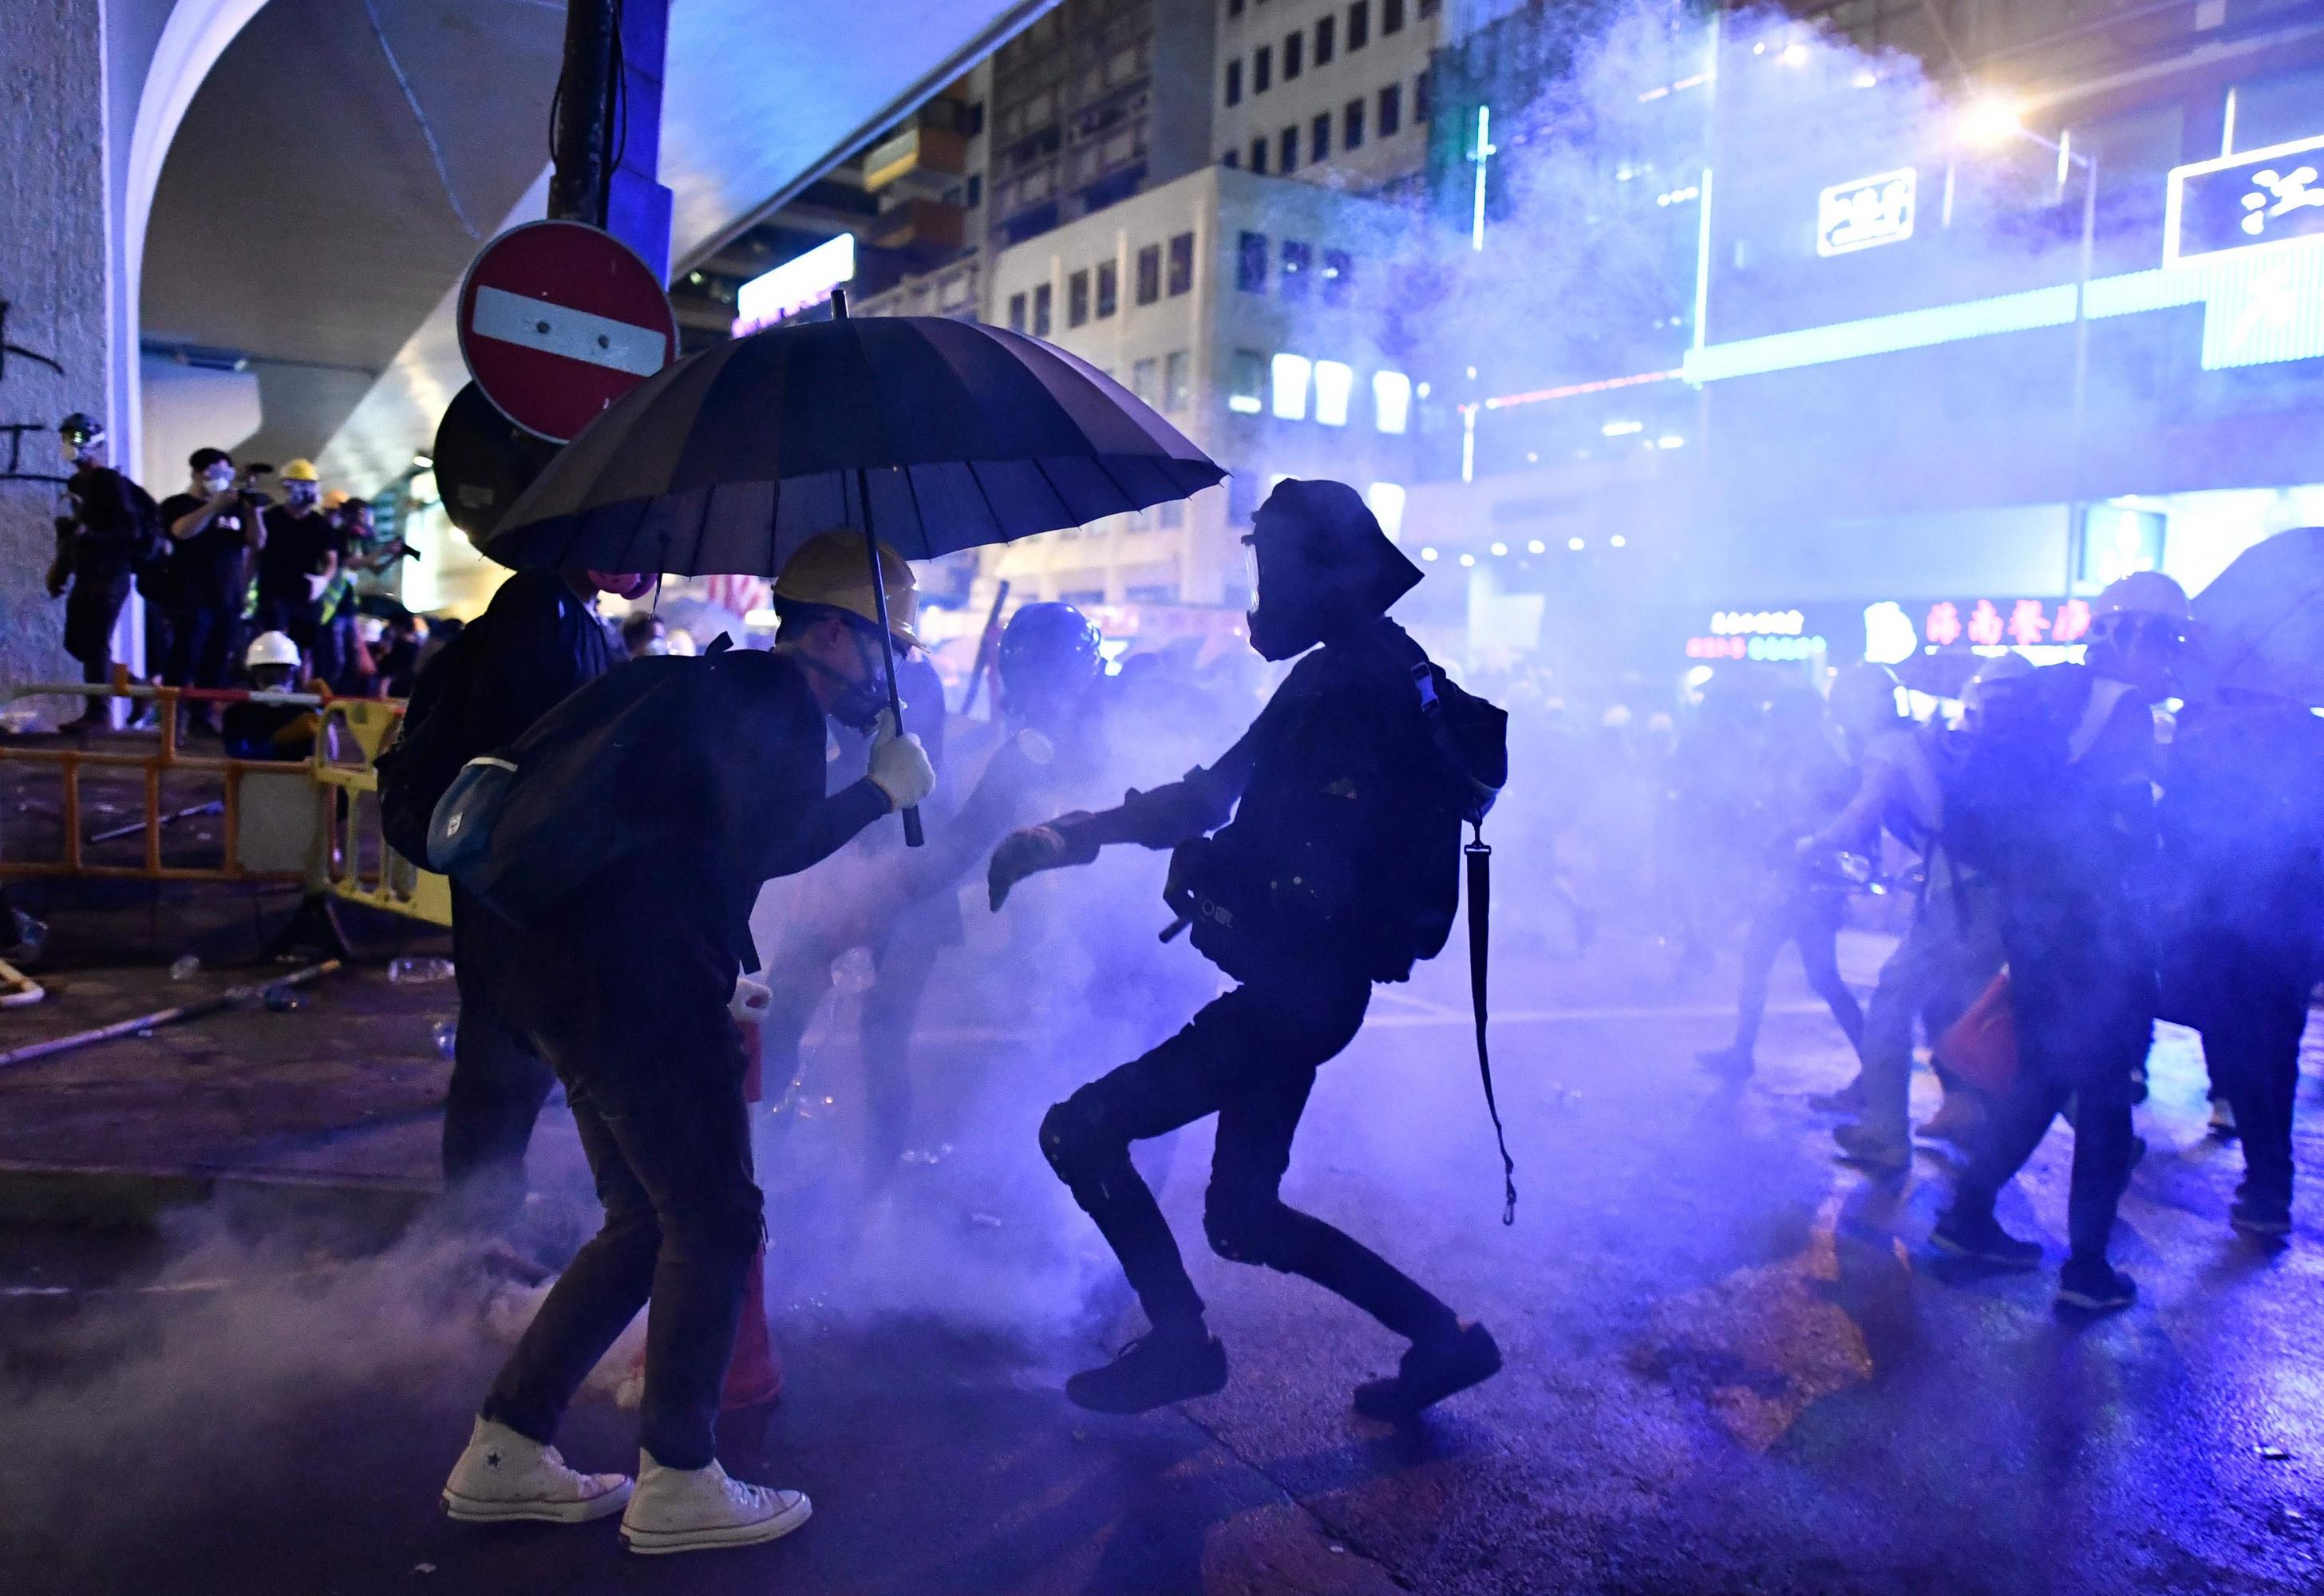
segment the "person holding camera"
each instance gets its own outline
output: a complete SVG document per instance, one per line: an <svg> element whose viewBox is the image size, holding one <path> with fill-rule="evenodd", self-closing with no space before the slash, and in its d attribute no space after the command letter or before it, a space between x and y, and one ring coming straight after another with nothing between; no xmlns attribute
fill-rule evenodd
<svg viewBox="0 0 2324 1596"><path fill-rule="evenodd" d="M213 689L225 687L246 594L249 558L259 544L263 502L254 485L260 468L240 473L226 451L205 447L190 456L191 486L162 502L159 516L173 548L170 622L171 647L162 678L178 687ZM196 705L187 711L188 729L214 733L217 727L208 705Z"/></svg>
<svg viewBox="0 0 2324 1596"><path fill-rule="evenodd" d="M258 554L256 631L280 631L297 643L311 666L315 663L323 595L339 569L344 536L321 508L319 477L311 461L295 458L281 469L285 502L264 511Z"/></svg>

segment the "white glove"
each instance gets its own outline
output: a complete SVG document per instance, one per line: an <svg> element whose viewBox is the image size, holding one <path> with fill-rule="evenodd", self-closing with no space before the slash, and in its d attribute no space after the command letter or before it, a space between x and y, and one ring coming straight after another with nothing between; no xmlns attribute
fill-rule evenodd
<svg viewBox="0 0 2324 1596"><path fill-rule="evenodd" d="M886 793L894 810L917 807L933 791L936 779L927 752L916 734L897 735L892 711L881 712L869 753L869 778Z"/></svg>

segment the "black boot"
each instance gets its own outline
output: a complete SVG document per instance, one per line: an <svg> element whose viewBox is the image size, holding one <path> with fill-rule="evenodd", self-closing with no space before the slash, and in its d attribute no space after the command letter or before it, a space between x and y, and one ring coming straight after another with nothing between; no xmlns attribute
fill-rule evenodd
<svg viewBox="0 0 2324 1596"><path fill-rule="evenodd" d="M1493 1337L1481 1324L1471 1322L1459 1325L1443 1336L1416 1342L1405 1353L1396 1376L1365 1382L1355 1392L1354 1407L1365 1416L1391 1421L1407 1420L1442 1399L1488 1379L1502 1368L1501 1353Z"/></svg>
<svg viewBox="0 0 2324 1596"><path fill-rule="evenodd" d="M1108 1365L1074 1374L1065 1383L1065 1394L1076 1406L1094 1411L1120 1414L1138 1413L1222 1390L1227 1380L1227 1362L1222 1343L1197 1321L1184 1328L1157 1329L1126 1345Z"/></svg>

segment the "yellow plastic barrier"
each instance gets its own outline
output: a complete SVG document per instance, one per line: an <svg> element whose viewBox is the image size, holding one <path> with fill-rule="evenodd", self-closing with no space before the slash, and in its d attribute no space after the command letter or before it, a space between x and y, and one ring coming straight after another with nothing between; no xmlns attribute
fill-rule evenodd
<svg viewBox="0 0 2324 1596"><path fill-rule="evenodd" d="M366 699L335 699L324 705L316 752L309 769L317 782L345 796L327 804L326 845L318 853L319 878L313 885L338 898L448 927L452 920L449 885L446 877L425 870L389 847L380 831L375 760L402 713L401 703ZM357 760L341 763L334 758L342 742L334 733L343 728Z"/></svg>

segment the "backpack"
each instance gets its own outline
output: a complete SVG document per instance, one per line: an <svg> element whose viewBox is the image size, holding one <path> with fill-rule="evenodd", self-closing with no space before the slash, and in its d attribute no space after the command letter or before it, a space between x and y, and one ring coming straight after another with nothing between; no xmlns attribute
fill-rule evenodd
<svg viewBox="0 0 2324 1596"><path fill-rule="evenodd" d="M374 761L383 837L391 848L415 863L429 859L429 826L437 806L476 751L467 746L466 715L476 635L484 623L481 618L462 629L419 673L401 723Z"/></svg>

